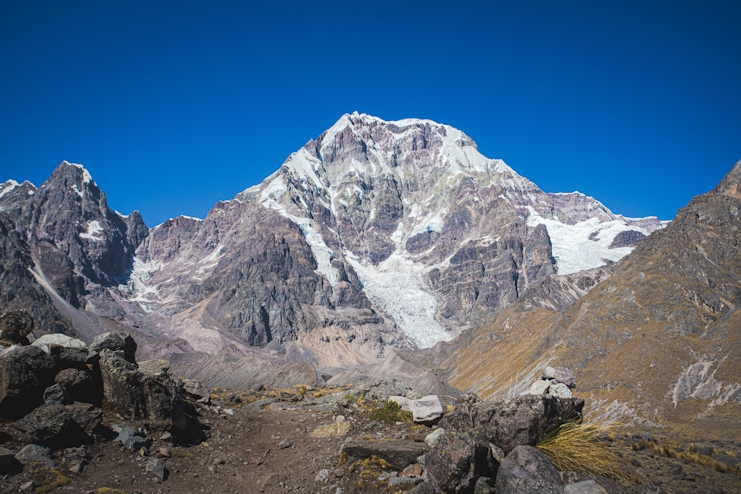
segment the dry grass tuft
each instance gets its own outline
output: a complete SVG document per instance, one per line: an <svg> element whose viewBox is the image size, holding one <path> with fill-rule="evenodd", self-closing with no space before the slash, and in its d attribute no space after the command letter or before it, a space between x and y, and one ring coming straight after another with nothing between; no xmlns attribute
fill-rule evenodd
<svg viewBox="0 0 741 494"><path fill-rule="evenodd" d="M627 473L629 469L626 461L611 450L604 440L610 433L610 426L601 424L571 421L564 424L539 443L536 447L548 457L559 470L601 475L625 485L634 483L634 479Z"/></svg>

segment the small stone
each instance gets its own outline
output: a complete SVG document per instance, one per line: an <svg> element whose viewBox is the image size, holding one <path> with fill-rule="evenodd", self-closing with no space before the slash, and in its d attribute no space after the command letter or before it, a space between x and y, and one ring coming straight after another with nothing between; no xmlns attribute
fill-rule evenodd
<svg viewBox="0 0 741 494"><path fill-rule="evenodd" d="M560 383L564 384L570 388L575 388L576 386L574 377L570 369L563 367L555 367L555 380Z"/></svg>
<svg viewBox="0 0 741 494"><path fill-rule="evenodd" d="M401 473L401 476L408 477L421 477L424 471L423 466L419 464L413 464L404 469Z"/></svg>
<svg viewBox="0 0 741 494"><path fill-rule="evenodd" d="M160 459L155 458L151 458L147 460L145 468L146 473L152 476L160 482L164 481L166 477L166 471L164 462Z"/></svg>
<svg viewBox="0 0 741 494"><path fill-rule="evenodd" d="M439 428L429 434L425 437L424 441L431 449L438 443L440 439L445 433L445 429Z"/></svg>
<svg viewBox="0 0 741 494"><path fill-rule="evenodd" d="M235 412L234 410L229 408L224 408L226 409L223 409L224 414L231 416L235 416Z"/></svg>
<svg viewBox="0 0 741 494"><path fill-rule="evenodd" d="M315 479L317 482L321 482L325 483L328 482L330 473L331 472L327 469L323 469L318 472L318 473Z"/></svg>
<svg viewBox="0 0 741 494"><path fill-rule="evenodd" d="M421 465L424 466L425 464L426 455L419 455L421 456L417 457L416 462Z"/></svg>
<svg viewBox="0 0 741 494"><path fill-rule="evenodd" d="M163 458L170 458L172 455L170 449L166 447L160 447L157 452L158 456L162 457Z"/></svg>
<svg viewBox="0 0 741 494"><path fill-rule="evenodd" d="M632 459L631 462L632 465L636 467L640 467L641 465L641 463L636 459Z"/></svg>
<svg viewBox="0 0 741 494"><path fill-rule="evenodd" d="M169 432L167 432L160 436L160 440L164 440L163 441L172 439L172 434Z"/></svg>
<svg viewBox="0 0 741 494"><path fill-rule="evenodd" d="M345 473L345 469L343 468L337 468L333 470L335 477L343 477Z"/></svg>
<svg viewBox="0 0 741 494"><path fill-rule="evenodd" d="M672 466L669 470L669 473L676 476L684 476L684 472L683 468L679 465L674 465L676 466Z"/></svg>
<svg viewBox="0 0 741 494"><path fill-rule="evenodd" d="M542 375L542 379L555 379L556 377L556 373L555 368L551 367L552 366L548 366L543 370Z"/></svg>
<svg viewBox="0 0 741 494"><path fill-rule="evenodd" d="M546 392L549 388L551 384L548 380L538 380L533 383L528 390L528 394L542 394Z"/></svg>
<svg viewBox="0 0 741 494"><path fill-rule="evenodd" d="M34 481L29 481L20 485L20 490L23 492L30 492L34 491L35 485Z"/></svg>
<svg viewBox="0 0 741 494"><path fill-rule="evenodd" d="M394 471L385 471L387 472L382 472L378 477L379 482L380 481L384 481L389 479L398 475L398 472Z"/></svg>
<svg viewBox="0 0 741 494"><path fill-rule="evenodd" d="M214 466L223 465L224 465L226 461L220 458L215 458L212 462Z"/></svg>
<svg viewBox="0 0 741 494"><path fill-rule="evenodd" d="M83 467L81 463L74 463L69 469L70 472L76 474L80 474L82 471Z"/></svg>
<svg viewBox="0 0 741 494"><path fill-rule="evenodd" d="M557 383L550 386L547 393L552 396L559 398L567 399L572 397L572 392L570 388L566 385L562 383Z"/></svg>
<svg viewBox="0 0 741 494"><path fill-rule="evenodd" d="M119 434L116 440L120 441L124 446L132 451L137 451L149 445L149 440L139 435L137 431L131 427L125 426L119 428Z"/></svg>
<svg viewBox="0 0 741 494"><path fill-rule="evenodd" d="M695 476L691 475L684 475L681 480L695 482L696 480Z"/></svg>
<svg viewBox="0 0 741 494"><path fill-rule="evenodd" d="M42 464L50 468L55 468L54 462L51 456L51 449L35 444L29 444L20 450L14 457L21 463L25 465L33 462Z"/></svg>
<svg viewBox="0 0 741 494"><path fill-rule="evenodd" d="M285 449L290 447L294 444L289 438L285 438L283 441L278 444L278 447L281 449Z"/></svg>

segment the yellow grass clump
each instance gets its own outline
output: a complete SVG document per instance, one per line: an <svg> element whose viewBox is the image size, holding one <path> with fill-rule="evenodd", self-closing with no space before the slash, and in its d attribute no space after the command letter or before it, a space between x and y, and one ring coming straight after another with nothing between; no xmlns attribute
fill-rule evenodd
<svg viewBox="0 0 741 494"><path fill-rule="evenodd" d="M626 473L628 469L625 460L612 451L604 440L610 433L610 425L571 421L564 424L536 445L537 449L547 456L558 470L578 472L604 476L625 485L632 483L631 477Z"/></svg>

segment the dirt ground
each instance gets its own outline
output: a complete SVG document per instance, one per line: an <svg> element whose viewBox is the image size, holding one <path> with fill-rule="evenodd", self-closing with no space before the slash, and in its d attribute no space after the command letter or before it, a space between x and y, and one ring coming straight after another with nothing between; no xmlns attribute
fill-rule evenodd
<svg viewBox="0 0 741 494"><path fill-rule="evenodd" d="M348 402L343 406L305 406L295 395L288 400L250 406L248 402L260 397L222 391L210 406L197 404L200 422L209 430L210 437L199 445L179 446L162 437L162 431L150 431L151 445L147 450L134 452L124 448L120 442L97 438L95 443L80 450L58 450L53 454L58 474L38 466L27 465L21 473L0 477L0 494L20 492L21 486L31 480L36 482L35 492L42 492L57 483L54 492L102 493L322 493L337 494L402 491L391 487L377 477L387 469L377 462L341 462L340 449L344 442L359 437L378 439L392 438L422 441L431 428L407 423L387 424L369 419L371 407ZM741 492L741 480L736 473L721 473L682 458L670 458L651 447L636 450L636 440L619 434L609 445L627 460L640 483L629 487L630 492L673 493L694 492L731 494ZM167 478L161 483L144 470L148 457L161 457L167 469ZM313 437L311 433L320 427L332 424L348 432L334 437ZM733 457L741 444L716 444L710 446ZM6 433L3 446L17 451L24 445L11 441ZM666 439L673 445L675 453L689 446L679 441ZM87 458L78 474L71 471L82 455ZM106 416L104 423L112 424L118 418Z"/></svg>

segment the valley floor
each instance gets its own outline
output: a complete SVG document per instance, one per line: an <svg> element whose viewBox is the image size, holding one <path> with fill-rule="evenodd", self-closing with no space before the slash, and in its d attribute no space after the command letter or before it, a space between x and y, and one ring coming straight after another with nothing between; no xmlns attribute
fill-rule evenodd
<svg viewBox="0 0 741 494"><path fill-rule="evenodd" d="M340 454L340 447L351 438L363 437L370 440L405 439L422 443L430 428L409 423L386 424L370 419L371 407L349 401L329 404L302 398L317 391L295 390L250 392L216 390L211 405L196 404L200 422L209 430L210 436L204 443L181 447L161 438L162 432L148 431L153 442L144 454L126 449L118 442L97 437L95 443L85 447L82 456L88 458L79 474L68 471L81 454L79 449L58 450L53 455L59 474L48 474L49 470L27 465L22 472L0 478L0 494L20 493L22 485L35 480L35 492L118 493L308 493L346 494L360 492L403 492L377 478L387 470L381 462L344 460ZM625 492L654 493L741 493L741 479L735 473L722 473L681 458L670 458L650 446L639 450L635 438L626 433L616 435L609 443L610 447L627 461L638 484L630 485ZM144 470L149 456L162 456L168 473L163 483ZM715 444L708 445L716 456L722 450L730 463L741 451L740 443ZM675 456L680 450L688 451L689 443L657 436L660 444L672 445ZM315 437L317 428L332 424L337 436ZM12 441L6 433L0 433L0 441L4 447L17 450L21 445ZM110 425L121 419L107 411L104 424ZM2 429L8 431L12 424L1 423Z"/></svg>

